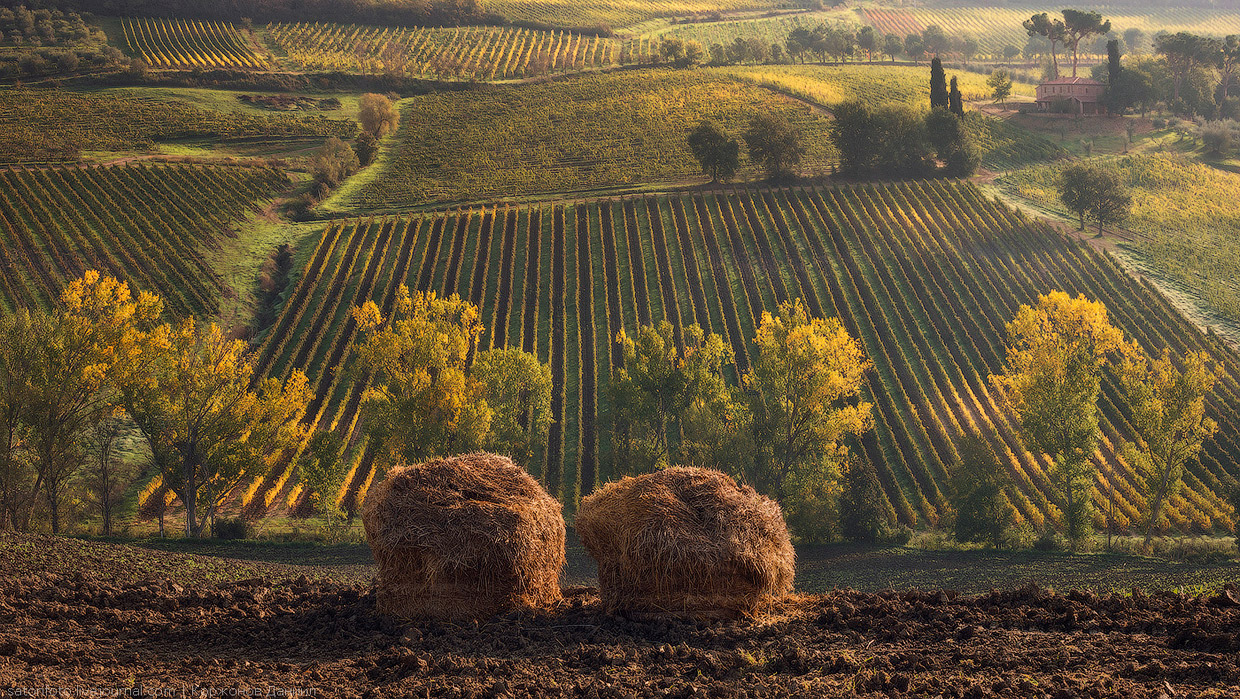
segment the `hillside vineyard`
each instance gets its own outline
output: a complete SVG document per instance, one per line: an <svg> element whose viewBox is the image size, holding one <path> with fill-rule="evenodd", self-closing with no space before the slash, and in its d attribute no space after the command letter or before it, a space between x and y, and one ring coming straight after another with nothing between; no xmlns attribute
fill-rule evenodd
<svg viewBox="0 0 1240 699"><path fill-rule="evenodd" d="M0 306L8 313L19 307L49 307L66 283L89 269L97 269L162 296L170 312L180 316L218 313L222 282L207 260L207 248L218 247L217 239L289 185L288 175L275 169L178 165L80 167L0 170L0 259L11 261L0 268Z"/></svg>
<svg viewBox="0 0 1240 699"><path fill-rule="evenodd" d="M397 285L461 296L480 307L486 327L482 347L518 346L552 365L554 423L546 463L527 466L568 507L610 477L606 381L621 355L612 340L619 331L668 319L678 329L694 323L725 338L736 354L730 380L747 370L752 339L762 314L786 299L802 298L814 314L840 317L874 364L863 399L873 401L876 426L856 447L877 466L893 522L935 524L945 509L947 468L957 461L956 445L963 435L979 434L992 445L1014 478L1006 496L1020 521L1038 525L1061 516L1048 497L1047 462L1022 448L1013 417L1001 408L987 377L1003 369L1005 326L1020 306L1055 288L1104 301L1118 327L1150 352L1205 350L1225 373L1207 402L1221 429L1189 471L1167 514L1174 527L1191 531L1231 525L1221 493L1240 456L1240 361L1218 338L1199 332L1148 284L1131 278L1109 257L985 197L973 185L931 181L824 188L760 189L621 198L566 204L482 208L329 223L257 356L259 373L284 379L297 367L307 372L317 393L304 419L319 428L336 430L353 446L348 479L336 498L350 509L361 502L377 470L356 420L367 377L351 373L347 362L357 333L349 309L371 298L389 312ZM1136 475L1115 453L1132 432L1115 380L1105 378L1101 403L1103 438L1093 496L1099 505L1114 497L1117 525L1138 521ZM297 507L300 491L284 462L237 496L242 506Z"/></svg>

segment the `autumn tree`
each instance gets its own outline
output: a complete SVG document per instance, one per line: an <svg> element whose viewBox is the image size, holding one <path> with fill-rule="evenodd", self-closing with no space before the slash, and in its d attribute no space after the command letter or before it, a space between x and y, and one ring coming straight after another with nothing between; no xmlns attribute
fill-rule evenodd
<svg viewBox="0 0 1240 699"><path fill-rule="evenodd" d="M688 136L688 144L693 155L699 162L704 173L710 175L712 183L731 180L739 166L739 144L736 139L728 136L717 123L709 120L702 120Z"/></svg>
<svg viewBox="0 0 1240 699"><path fill-rule="evenodd" d="M800 132L783 116L772 114L761 114L753 118L744 134L744 138L750 157L753 162L762 164L770 179L779 179L792 176L795 167L800 163L805 151Z"/></svg>
<svg viewBox="0 0 1240 699"><path fill-rule="evenodd" d="M745 476L756 488L783 501L789 493L789 482L805 469L816 468L825 458L840 463L848 456L844 438L872 429L871 404L857 400L866 372L871 367L859 343L851 337L838 319L811 318L802 300L780 303L777 316L764 311L755 339L751 370L743 377L744 394L750 416L756 452Z"/></svg>
<svg viewBox="0 0 1240 699"><path fill-rule="evenodd" d="M1085 536L1089 521L1090 494L1095 468L1092 458L1101 439L1097 403L1101 386L1101 372L1109 354L1122 349L1123 333L1111 325L1105 307L1082 296L1074 298L1060 290L1039 296L1036 306L1022 305L1007 327L1007 366L1004 374L991 376L991 380L1018 417L1022 442L1034 454L1045 454L1053 462L1049 474L1054 501L1063 513L1067 532L1073 543Z"/></svg>
<svg viewBox="0 0 1240 699"><path fill-rule="evenodd" d="M329 187L335 187L357 171L361 167L359 158L351 146L333 135L327 139L322 147L316 151L312 159L312 170L317 181Z"/></svg>
<svg viewBox="0 0 1240 699"><path fill-rule="evenodd" d="M485 447L492 452L508 455L518 464L528 469L534 464L541 463L545 453L552 416L551 403L553 386L550 366L538 361L535 355L512 347L479 353L470 374L483 385L485 399L493 414Z"/></svg>
<svg viewBox="0 0 1240 699"><path fill-rule="evenodd" d="M52 312L23 313L29 338L25 356L21 416L29 431L30 447L37 467L36 491L41 487L47 500L53 533L60 532L60 510L66 484L84 462L80 440L89 428L112 410L115 396L110 387L116 371L132 365L141 351L144 328L155 323L163 308L161 299L144 292L134 298L127 284L92 270L70 283L62 293L59 304Z"/></svg>
<svg viewBox="0 0 1240 699"><path fill-rule="evenodd" d="M364 131L379 139L395 132L399 124L400 112L390 99L382 95L372 93L362 94L359 100L359 110L358 117Z"/></svg>
<svg viewBox="0 0 1240 699"><path fill-rule="evenodd" d="M697 324L685 328L678 348L672 325L665 320L657 326L641 326L632 337L623 331L615 339L621 346L623 361L614 371L609 390L610 422L614 461L613 473L626 475L648 473L658 468L690 462L699 466L712 458L701 449L718 440L702 431L722 416L731 406L730 392L723 377L723 367L732 361L732 351L718 334L706 335Z"/></svg>
<svg viewBox="0 0 1240 699"><path fill-rule="evenodd" d="M1217 424L1205 415L1205 400L1220 375L1209 367L1209 356L1203 352L1190 352L1177 362L1166 349L1160 358L1150 360L1134 343L1128 346L1119 374L1131 413L1130 421L1137 433L1137 441L1123 444L1122 455L1137 471L1147 503L1144 544L1148 547L1154 532L1161 524L1167 500L1175 495L1181 485L1186 464L1197 456L1204 442L1218 430Z"/></svg>
<svg viewBox="0 0 1240 699"><path fill-rule="evenodd" d="M477 307L454 295L442 299L432 292L410 294L407 286L398 287L394 316L385 319L372 300L352 311L364 340L356 346L357 366L372 377L372 384L365 394L363 409L366 430L375 445L390 456L414 462L473 451L483 447L492 421L492 411L486 400L486 385L468 373L468 361L476 350L483 329Z"/></svg>
<svg viewBox="0 0 1240 699"><path fill-rule="evenodd" d="M261 381L256 391L249 388L255 371L247 358L247 342L230 339L217 324L199 325L192 317L173 326L163 325L149 336L143 359L134 363L121 382L125 408L150 444L152 454L165 482L185 505L186 535L198 538L226 497L244 478L262 476L286 450L295 450L307 436L300 419L313 394L303 373L295 370L285 382L272 378Z"/></svg>

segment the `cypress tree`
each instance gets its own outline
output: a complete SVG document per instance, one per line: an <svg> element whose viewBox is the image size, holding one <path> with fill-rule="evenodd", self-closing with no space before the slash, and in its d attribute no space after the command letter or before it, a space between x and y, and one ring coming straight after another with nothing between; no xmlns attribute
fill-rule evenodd
<svg viewBox="0 0 1240 699"><path fill-rule="evenodd" d="M956 76L953 76L950 81L949 104L950 110L958 116L963 116L964 112L962 96L958 86L958 80Z"/></svg>
<svg viewBox="0 0 1240 699"><path fill-rule="evenodd" d="M1108 87L1105 101L1109 110L1113 112L1122 110L1117 108L1119 87L1122 83L1121 74L1122 70L1118 39L1113 39L1107 42L1107 49L1108 59L1107 63L1108 73Z"/></svg>
<svg viewBox="0 0 1240 699"><path fill-rule="evenodd" d="M931 108L942 107L949 107L949 98L945 73L940 58L936 56L932 60L931 66L930 89L930 96Z"/></svg>

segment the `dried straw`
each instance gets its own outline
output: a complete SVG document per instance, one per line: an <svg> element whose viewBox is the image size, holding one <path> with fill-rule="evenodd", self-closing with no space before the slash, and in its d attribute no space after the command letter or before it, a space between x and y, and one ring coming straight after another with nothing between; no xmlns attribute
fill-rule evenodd
<svg viewBox="0 0 1240 699"><path fill-rule="evenodd" d="M702 617L729 617L751 615L792 590L795 554L778 504L720 472L707 469L674 467L652 474L615 481L582 500L575 524L586 550L598 561L600 596L609 610Z"/></svg>
<svg viewBox="0 0 1240 699"><path fill-rule="evenodd" d="M362 511L366 536L378 566L377 599L379 611L401 617L452 620L483 619L514 608L550 605L561 599L559 573L565 562L565 527L560 506L532 477L506 457L481 453L397 467L369 492Z"/></svg>

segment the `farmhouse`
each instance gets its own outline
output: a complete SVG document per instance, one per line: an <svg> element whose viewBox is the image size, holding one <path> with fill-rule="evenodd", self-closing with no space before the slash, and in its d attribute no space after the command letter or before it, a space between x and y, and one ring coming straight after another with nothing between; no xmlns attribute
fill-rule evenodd
<svg viewBox="0 0 1240 699"><path fill-rule="evenodd" d="M1103 113L1100 101L1105 88L1102 83L1088 78L1072 77L1054 79L1039 84L1036 89L1036 102L1039 111L1091 115Z"/></svg>

